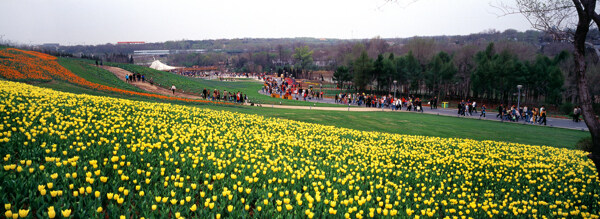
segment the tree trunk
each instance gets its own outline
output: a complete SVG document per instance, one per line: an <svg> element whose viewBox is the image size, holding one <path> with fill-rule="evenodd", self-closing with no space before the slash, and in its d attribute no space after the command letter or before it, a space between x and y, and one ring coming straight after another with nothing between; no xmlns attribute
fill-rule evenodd
<svg viewBox="0 0 600 219"><path fill-rule="evenodd" d="M574 53L575 71L579 97L581 103L582 115L592 137L593 144L592 151L588 156L595 164L598 176L600 177L600 122L596 117L593 111L592 102L588 88L587 81L585 75L586 71L585 54L585 42L589 29L590 24L595 13L594 11L595 7L595 0L591 0L587 1L582 1L582 5L576 5L579 20L578 21L577 28L574 35L574 46L575 48Z"/></svg>

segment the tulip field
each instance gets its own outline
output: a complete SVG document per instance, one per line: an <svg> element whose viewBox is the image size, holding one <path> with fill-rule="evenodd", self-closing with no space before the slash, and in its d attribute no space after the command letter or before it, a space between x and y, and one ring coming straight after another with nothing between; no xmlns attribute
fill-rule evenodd
<svg viewBox="0 0 600 219"><path fill-rule="evenodd" d="M569 217L598 218L600 185L591 162L582 151L509 143L449 138L449 139L358 131L328 126L171 104L143 102L97 96L70 94L19 83L0 80L0 163L3 167L0 171L0 211L5 218L33 217L38 218L271 218L305 217L310 218L343 218L387 217L442 218L531 217L546 218Z"/></svg>

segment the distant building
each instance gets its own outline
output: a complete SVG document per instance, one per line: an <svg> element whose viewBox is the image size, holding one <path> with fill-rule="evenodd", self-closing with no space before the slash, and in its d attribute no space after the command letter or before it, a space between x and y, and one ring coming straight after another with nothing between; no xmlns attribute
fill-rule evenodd
<svg viewBox="0 0 600 219"><path fill-rule="evenodd" d="M187 49L183 50L173 50L172 53L177 54L181 54L194 53L198 53L203 54L201 53L206 53L207 50L203 49Z"/></svg>
<svg viewBox="0 0 600 219"><path fill-rule="evenodd" d="M145 44L145 42L143 41L126 41L122 42L117 42L118 45L122 45L135 44Z"/></svg>
<svg viewBox="0 0 600 219"><path fill-rule="evenodd" d="M58 47L61 45L58 43L45 43L40 46L44 47Z"/></svg>
<svg viewBox="0 0 600 219"><path fill-rule="evenodd" d="M168 50L135 50L134 52L134 56L137 55L169 55L170 53L170 51Z"/></svg>
<svg viewBox="0 0 600 219"><path fill-rule="evenodd" d="M314 62L316 66L321 67L331 66L331 65L335 64L335 60L331 60L332 59L328 60L315 60Z"/></svg>

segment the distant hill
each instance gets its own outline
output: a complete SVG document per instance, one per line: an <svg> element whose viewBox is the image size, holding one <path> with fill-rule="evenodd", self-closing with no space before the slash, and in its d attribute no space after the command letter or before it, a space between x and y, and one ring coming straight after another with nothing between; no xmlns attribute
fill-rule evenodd
<svg viewBox="0 0 600 219"><path fill-rule="evenodd" d="M59 50L70 53L96 54L115 53L132 54L136 50L196 50L200 49L210 52L238 53L243 52L254 52L276 50L278 45L280 45L285 48L293 48L300 45L307 45L313 48L324 48L345 43L359 42L370 40L368 39L340 39L300 37L296 38L253 38L231 39L199 40L185 40L138 44L114 44L92 45L60 46L54 47ZM494 30L490 30L467 35L445 36L414 36L416 37L433 39L439 43L463 44L502 41L510 41L523 42L535 45L540 45L545 42L550 42L552 39L541 32L532 30L523 32L510 29L502 32ZM415 37L407 38L382 38L390 44L403 44Z"/></svg>

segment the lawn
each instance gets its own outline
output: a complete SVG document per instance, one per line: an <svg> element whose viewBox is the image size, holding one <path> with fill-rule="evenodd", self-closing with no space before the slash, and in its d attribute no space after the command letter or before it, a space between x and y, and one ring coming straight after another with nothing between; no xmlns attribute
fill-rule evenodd
<svg viewBox="0 0 600 219"><path fill-rule="evenodd" d="M91 82L108 86L121 89L134 91L139 92L147 93L147 92L121 80L116 77L110 72L106 70L90 65L86 62L81 61L76 59L66 58L59 58L58 60L59 64L66 68L77 75Z"/></svg>
<svg viewBox="0 0 600 219"><path fill-rule="evenodd" d="M526 125L511 123L504 123L493 121L469 119L435 115L404 112L356 112L284 109L245 107L222 107L216 106L209 108L265 116L333 126L366 131L370 131L449 138L467 138L477 140L492 140L537 145L544 145L562 148L574 148L575 143L582 138L589 136L589 132L557 128Z"/></svg>

